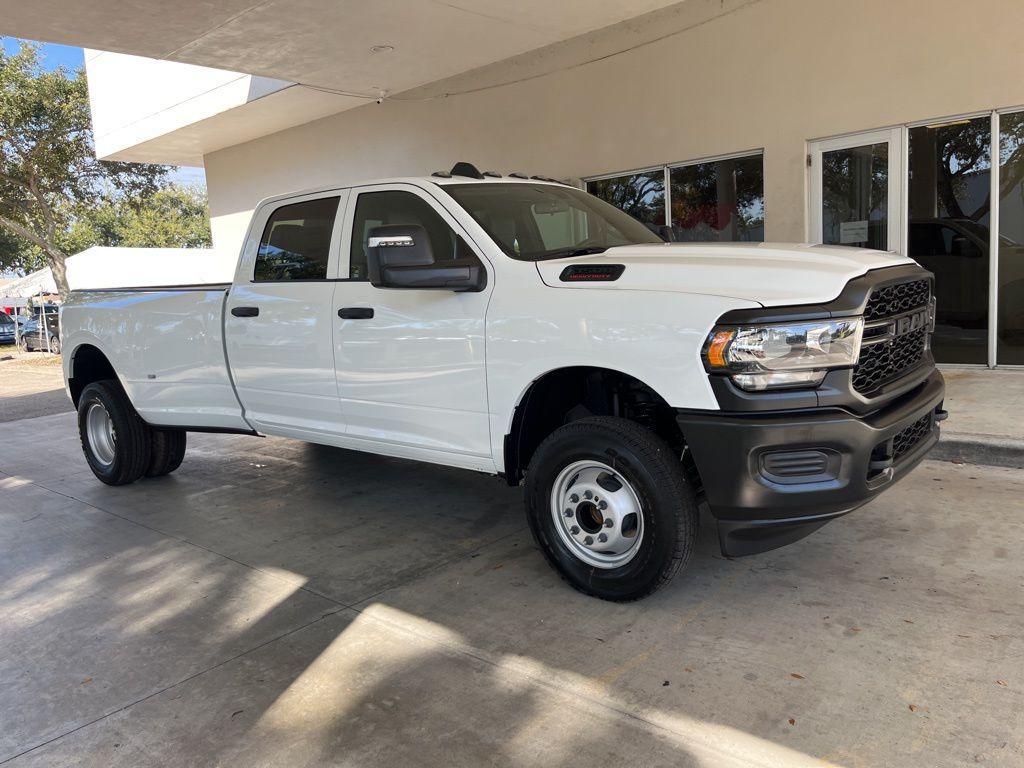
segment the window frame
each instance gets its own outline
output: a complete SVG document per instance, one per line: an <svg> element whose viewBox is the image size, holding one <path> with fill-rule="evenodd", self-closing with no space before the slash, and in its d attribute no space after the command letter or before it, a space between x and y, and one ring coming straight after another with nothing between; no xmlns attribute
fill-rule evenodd
<svg viewBox="0 0 1024 768"><path fill-rule="evenodd" d="M234 283L239 284L269 285L282 284L321 283L335 280L338 273L340 237L344 217L343 213L350 197L350 190L346 188L337 188L301 194L276 197L264 201L253 216L246 237L244 249L237 268ZM283 207L304 202L330 198L339 198L338 206L331 232L326 273L324 278L308 278L292 280L255 280L256 262L266 225L274 212Z"/></svg>
<svg viewBox="0 0 1024 768"><path fill-rule="evenodd" d="M907 252L908 189L907 178L908 164L907 131L897 127L850 133L827 138L806 141L808 161L807 168L807 207L805 237L808 243L821 244L823 239L823 216L821 208L823 191L822 166L823 153L855 148L866 145L886 144L888 148L887 171L888 175L886 208L887 224L886 250L903 255Z"/></svg>
<svg viewBox="0 0 1024 768"><path fill-rule="evenodd" d="M351 188L342 225L339 233L343 251L338 261L336 282L369 283L369 278L350 278L352 237L356 210L360 195L369 193L395 191L409 192L417 196L433 209L452 230L457 236L461 237L472 253L488 272L488 288L494 281L493 267L478 244L468 233L465 226L449 211L441 201L419 186L404 182L361 185Z"/></svg>
<svg viewBox="0 0 1024 768"><path fill-rule="evenodd" d="M623 171L593 175L582 177L583 191L590 193L588 187L590 182L612 179L633 175L654 173L660 170L663 174L664 202L664 209L663 226L671 227L671 171L674 169L690 167L707 163L715 163L720 161L760 157L762 165L762 197L764 193L764 159L765 151L763 147L746 150L714 155ZM765 223L767 223L767 206L765 206Z"/></svg>

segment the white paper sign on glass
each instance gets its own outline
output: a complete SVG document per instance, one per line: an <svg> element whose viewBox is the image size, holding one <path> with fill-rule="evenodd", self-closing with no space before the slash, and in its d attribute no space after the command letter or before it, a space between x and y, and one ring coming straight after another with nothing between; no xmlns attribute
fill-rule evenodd
<svg viewBox="0 0 1024 768"><path fill-rule="evenodd" d="M860 221L840 222L840 244L853 244L866 242L868 239L868 220L858 220Z"/></svg>

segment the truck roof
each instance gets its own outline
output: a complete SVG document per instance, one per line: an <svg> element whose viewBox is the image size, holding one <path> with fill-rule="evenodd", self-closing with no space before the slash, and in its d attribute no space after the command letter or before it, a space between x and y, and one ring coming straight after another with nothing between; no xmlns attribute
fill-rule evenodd
<svg viewBox="0 0 1024 768"><path fill-rule="evenodd" d="M569 183L548 177L514 172L507 174L499 174L489 171L481 173L471 166L459 163L449 172L439 171L427 176L415 176L393 177L364 180L352 183L342 183L325 185L293 191L271 196L261 200L259 205L266 203L294 197L350 188L387 184L409 184L422 187L431 185L444 186L456 184L480 184L513 183L550 185L573 187ZM480 176L465 175L453 171L460 170L460 166L467 166Z"/></svg>

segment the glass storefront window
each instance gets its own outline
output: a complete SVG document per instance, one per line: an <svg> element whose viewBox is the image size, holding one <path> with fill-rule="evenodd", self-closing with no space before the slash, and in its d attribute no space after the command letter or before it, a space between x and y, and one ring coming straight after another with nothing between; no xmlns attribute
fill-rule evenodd
<svg viewBox="0 0 1024 768"><path fill-rule="evenodd" d="M645 224L655 232L660 232L666 223L665 204L664 171L660 170L630 174L610 178L588 181L586 186L588 192L619 208Z"/></svg>
<svg viewBox="0 0 1024 768"><path fill-rule="evenodd" d="M676 241L764 241L764 192L762 155L756 155L670 168L671 238Z"/></svg>
<svg viewBox="0 0 1024 768"><path fill-rule="evenodd" d="M1024 365L1024 112L1000 115L999 158L999 227L997 285L998 295L997 332L997 363L1011 365Z"/></svg>
<svg viewBox="0 0 1024 768"><path fill-rule="evenodd" d="M935 274L935 293L937 301L937 326L933 341L935 357L940 362L985 364L987 360L991 149L991 123L988 117L953 121L942 125L917 127L909 129L909 208L908 255Z"/></svg>
<svg viewBox="0 0 1024 768"><path fill-rule="evenodd" d="M822 152L822 243L835 244L886 250L888 245L889 144L884 142Z"/></svg>

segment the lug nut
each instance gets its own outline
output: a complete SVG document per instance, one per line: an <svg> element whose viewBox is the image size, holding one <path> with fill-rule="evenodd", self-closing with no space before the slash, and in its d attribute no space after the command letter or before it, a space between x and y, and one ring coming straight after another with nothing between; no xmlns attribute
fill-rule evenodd
<svg viewBox="0 0 1024 768"><path fill-rule="evenodd" d="M589 500L593 498L593 494L592 491L588 490L584 492L584 494L585 498Z"/></svg>
<svg viewBox="0 0 1024 768"><path fill-rule="evenodd" d="M606 518L604 521L604 526L607 528L612 528L614 525L614 521L610 518Z"/></svg>
<svg viewBox="0 0 1024 768"><path fill-rule="evenodd" d="M601 533L598 537L598 541L603 543L606 542L608 537L605 533Z"/></svg>
<svg viewBox="0 0 1024 768"><path fill-rule="evenodd" d="M591 536L587 536L586 538L585 536L584 542L586 545L590 545L593 543L593 539Z"/></svg>
<svg viewBox="0 0 1024 768"><path fill-rule="evenodd" d="M575 535L579 534L580 530L580 527L573 525L570 530L571 534Z"/></svg>
<svg viewBox="0 0 1024 768"><path fill-rule="evenodd" d="M579 496L576 494L572 494L570 497L570 501L574 504L579 502Z"/></svg>
<svg viewBox="0 0 1024 768"><path fill-rule="evenodd" d="M563 514L567 517L572 517L574 513L572 509L565 509Z"/></svg>
<svg viewBox="0 0 1024 768"><path fill-rule="evenodd" d="M602 500L598 504L598 509L603 510L607 508L607 502L606 502Z"/></svg>

